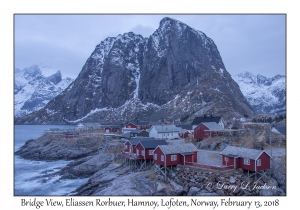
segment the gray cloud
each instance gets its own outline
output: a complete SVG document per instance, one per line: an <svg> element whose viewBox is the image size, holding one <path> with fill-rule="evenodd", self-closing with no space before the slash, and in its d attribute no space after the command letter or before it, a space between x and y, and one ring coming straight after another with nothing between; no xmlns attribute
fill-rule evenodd
<svg viewBox="0 0 300 210"><path fill-rule="evenodd" d="M246 71L261 74L268 77L274 76L277 74L285 74L285 55L286 51L285 40L285 15L15 15L15 67L22 68L29 66L35 63L43 63L52 66L61 70L63 75L75 78L94 49L96 45L109 36L113 37L127 32L132 31L145 37L149 37L159 26L159 21L166 16L182 21L195 29L203 32L209 37L213 39L219 50L226 68L231 75Z"/></svg>

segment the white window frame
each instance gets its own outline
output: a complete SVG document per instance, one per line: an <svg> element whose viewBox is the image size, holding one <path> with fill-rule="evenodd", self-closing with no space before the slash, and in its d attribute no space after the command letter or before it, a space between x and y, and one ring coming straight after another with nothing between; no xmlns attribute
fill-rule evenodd
<svg viewBox="0 0 300 210"><path fill-rule="evenodd" d="M164 155L161 155L161 161L164 162Z"/></svg>
<svg viewBox="0 0 300 210"><path fill-rule="evenodd" d="M157 160L157 154L154 154L154 159Z"/></svg>
<svg viewBox="0 0 300 210"><path fill-rule="evenodd" d="M244 158L244 165L250 165L250 159L246 158Z"/></svg>
<svg viewBox="0 0 300 210"><path fill-rule="evenodd" d="M261 166L261 159L257 159L257 166Z"/></svg>
<svg viewBox="0 0 300 210"><path fill-rule="evenodd" d="M149 150L148 154L151 155L153 155L153 151L155 150Z"/></svg>
<svg viewBox="0 0 300 210"><path fill-rule="evenodd" d="M227 162L229 161L229 158L228 157L224 157L224 161Z"/></svg>
<svg viewBox="0 0 300 210"><path fill-rule="evenodd" d="M136 154L139 155L139 151L140 150L136 149Z"/></svg>
<svg viewBox="0 0 300 210"><path fill-rule="evenodd" d="M142 156L145 156L145 152L146 151L142 150Z"/></svg>
<svg viewBox="0 0 300 210"><path fill-rule="evenodd" d="M171 155L171 161L176 161L177 159L177 155Z"/></svg>

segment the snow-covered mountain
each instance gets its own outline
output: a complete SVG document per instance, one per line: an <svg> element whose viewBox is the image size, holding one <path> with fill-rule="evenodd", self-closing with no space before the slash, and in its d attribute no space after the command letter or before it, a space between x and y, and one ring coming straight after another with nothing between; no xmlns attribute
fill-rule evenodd
<svg viewBox="0 0 300 210"><path fill-rule="evenodd" d="M256 75L249 72L244 72L246 73L241 73L234 76L233 79L237 82L240 87L240 89L250 104L258 114L264 113L281 114L286 113L286 76L281 75L277 75L271 78L267 78L261 75Z"/></svg>
<svg viewBox="0 0 300 210"><path fill-rule="evenodd" d="M40 64L38 65L36 64L21 70L16 67L14 74L15 74L14 81L14 103L15 117L20 117L28 114L38 110L42 108L52 99L60 93L69 86L73 79L69 78L62 79L62 76L60 71L52 67Z"/></svg>
<svg viewBox="0 0 300 210"><path fill-rule="evenodd" d="M15 124L25 124L62 123L77 123L81 121L100 121L101 123L126 122L134 120L145 120L155 122L164 118L168 118L172 120L183 119L191 120L195 117L209 112L215 115L221 115L224 119L239 115L242 116L246 114L252 116L254 111L243 95L238 86L227 71L214 41L203 33L177 20L166 17L160 21L158 28L148 39L132 32L125 33L116 37L109 37L100 42L87 60L78 76L71 85L52 100L43 108L31 114L15 120Z"/></svg>

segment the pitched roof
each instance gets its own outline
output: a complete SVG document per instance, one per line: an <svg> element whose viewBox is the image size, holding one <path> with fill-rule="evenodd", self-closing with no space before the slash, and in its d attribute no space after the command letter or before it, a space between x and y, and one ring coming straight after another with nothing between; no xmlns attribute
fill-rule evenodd
<svg viewBox="0 0 300 210"><path fill-rule="evenodd" d="M286 126L279 126L275 129L279 130L277 131L284 135L286 135Z"/></svg>
<svg viewBox="0 0 300 210"><path fill-rule="evenodd" d="M268 153L263 150L259 150L246 148L233 146L228 146L219 154L224 155L235 156L239 156L243 158L246 158L255 160L264 152L270 157L271 157Z"/></svg>
<svg viewBox="0 0 300 210"><path fill-rule="evenodd" d="M105 128L108 128L106 127L111 128L121 128L121 126L119 125L106 125Z"/></svg>
<svg viewBox="0 0 300 210"><path fill-rule="evenodd" d="M215 122L202 122L204 123L200 123L204 125L211 130L223 130L223 129L220 125Z"/></svg>
<svg viewBox="0 0 300 210"><path fill-rule="evenodd" d="M184 154L188 152L192 152L197 151L199 150L193 145L195 144L189 143L185 143L183 144L164 145L159 145L157 148L159 147L163 152L165 154L176 154L180 153Z"/></svg>
<svg viewBox="0 0 300 210"><path fill-rule="evenodd" d="M158 145L168 145L168 143L164 140L151 140L149 141L140 141L140 144L146 149L156 148Z"/></svg>
<svg viewBox="0 0 300 210"><path fill-rule="evenodd" d="M194 125L199 125L200 123L207 122L214 122L219 123L222 117L218 116L220 117L206 116L208 117L195 117L191 124Z"/></svg>
<svg viewBox="0 0 300 210"><path fill-rule="evenodd" d="M192 125L188 125L184 124L186 125L177 125L177 127L179 127L183 129L189 130L193 130L193 126Z"/></svg>
<svg viewBox="0 0 300 210"><path fill-rule="evenodd" d="M126 132L128 133L125 133L121 135L120 134L120 138L130 138L130 132Z"/></svg>
<svg viewBox="0 0 300 210"><path fill-rule="evenodd" d="M128 140L129 143L134 146L138 144L138 142L143 141L150 141L157 140L153 137L147 137L145 138L136 138Z"/></svg>
<svg viewBox="0 0 300 210"><path fill-rule="evenodd" d="M139 133L143 131L143 130L136 129L131 131L129 132L131 133Z"/></svg>
<svg viewBox="0 0 300 210"><path fill-rule="evenodd" d="M161 125L153 125L151 129L155 128L159 134L160 133L175 132L179 132L179 129L174 125L163 124Z"/></svg>

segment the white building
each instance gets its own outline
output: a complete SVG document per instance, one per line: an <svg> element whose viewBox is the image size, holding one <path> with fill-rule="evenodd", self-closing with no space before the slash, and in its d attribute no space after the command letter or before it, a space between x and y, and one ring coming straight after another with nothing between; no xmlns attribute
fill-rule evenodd
<svg viewBox="0 0 300 210"><path fill-rule="evenodd" d="M172 139L179 138L179 129L174 125L163 124L161 125L152 125L152 126L149 130L149 137L153 137L157 139Z"/></svg>

